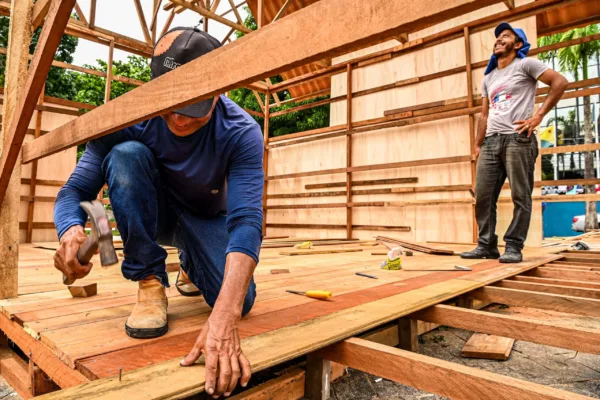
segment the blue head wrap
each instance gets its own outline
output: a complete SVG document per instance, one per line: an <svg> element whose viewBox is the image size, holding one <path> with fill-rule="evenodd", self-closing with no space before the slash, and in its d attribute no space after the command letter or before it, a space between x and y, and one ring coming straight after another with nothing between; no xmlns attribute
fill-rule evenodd
<svg viewBox="0 0 600 400"><path fill-rule="evenodd" d="M522 29L518 28L513 28L509 23L503 22L497 26L495 30L495 34L496 38L506 29L510 30L523 42L523 46L518 50L516 57L519 58L525 58L530 50L530 44L527 40L526 34ZM484 75L488 74L495 69L498 65L498 60L495 54L491 56L491 57L485 72Z"/></svg>

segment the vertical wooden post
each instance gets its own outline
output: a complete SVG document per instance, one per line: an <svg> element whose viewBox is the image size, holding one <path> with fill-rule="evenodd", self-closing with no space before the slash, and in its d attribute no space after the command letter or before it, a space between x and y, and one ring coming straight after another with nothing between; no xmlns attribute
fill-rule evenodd
<svg viewBox="0 0 600 400"><path fill-rule="evenodd" d="M2 128L0 140L1 147L0 152L0 158L7 149L13 138L9 136L9 131L17 104L20 96L25 94L21 92L25 84L27 75L29 48L31 37L31 20L33 5L32 0L12 0L11 5L7 55L5 73L5 83L2 116ZM4 199L0 207L0 299L17 297L18 292L18 270L19 214L21 170L21 155L19 154L8 185Z"/></svg>
<svg viewBox="0 0 600 400"><path fill-rule="evenodd" d="M108 58L107 66L105 91L104 104L110 101L111 90L112 76L113 76L112 71L113 62L114 44L114 40L111 40L110 42Z"/></svg>
<svg viewBox="0 0 600 400"><path fill-rule="evenodd" d="M307 355L305 378L305 392L304 397L310 400L326 400L330 398L331 362L315 355L311 353Z"/></svg>
<svg viewBox="0 0 600 400"><path fill-rule="evenodd" d="M410 351L418 352L419 348L418 341L418 321L413 319L406 318L402 318L398 320L399 348Z"/></svg>
<svg viewBox="0 0 600 400"><path fill-rule="evenodd" d="M264 0L258 0L258 12L257 21L256 21L258 29L262 28L263 27L264 5Z"/></svg>
<svg viewBox="0 0 600 400"><path fill-rule="evenodd" d="M30 198L28 206L27 228L26 239L27 244L32 242L33 222L35 202L36 186L37 177L38 161L36 160L32 162L29 193ZM35 137L36 139L40 137L41 131L42 117L43 113L40 109L36 111L36 116ZM43 104L44 93L45 89L42 89L38 102L38 106Z"/></svg>
<svg viewBox="0 0 600 400"><path fill-rule="evenodd" d="M472 72L470 41L470 32L468 27L464 27L465 52L466 60L467 93L468 107L473 108L473 95ZM476 170L476 162L474 150L475 146L475 122L473 114L469 114L469 137L471 160L471 181L473 194L475 190ZM477 242L478 236L478 227L475 214L475 204L472 205L472 218L473 242Z"/></svg>
<svg viewBox="0 0 600 400"><path fill-rule="evenodd" d="M209 19L205 16L203 19L203 28L205 32L208 32L208 25ZM205 0L204 4L203 6L208 10L210 10L210 0Z"/></svg>
<svg viewBox="0 0 600 400"><path fill-rule="evenodd" d="M347 66L347 94L346 98L347 102L347 124L346 145L346 167L349 168L352 166L352 137L350 133L352 126L352 64L348 63ZM352 239L352 207L349 206L352 201L352 173L347 169L346 178L346 233L347 239Z"/></svg>
<svg viewBox="0 0 600 400"><path fill-rule="evenodd" d="M90 28L94 28L95 26L96 5L96 0L91 0L90 3L90 7L89 26Z"/></svg>
<svg viewBox="0 0 600 400"><path fill-rule="evenodd" d="M268 176L268 155L269 131L270 109L270 92L267 88L267 92L265 97L264 118L264 157L263 161L264 175L263 202L263 219L262 232L263 236L266 236L267 210L267 206Z"/></svg>

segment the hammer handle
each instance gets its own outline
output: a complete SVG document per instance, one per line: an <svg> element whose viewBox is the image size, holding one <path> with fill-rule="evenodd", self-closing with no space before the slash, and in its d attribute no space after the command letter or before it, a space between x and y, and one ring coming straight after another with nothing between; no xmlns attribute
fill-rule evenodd
<svg viewBox="0 0 600 400"><path fill-rule="evenodd" d="M95 253L98 249L98 244L93 235L88 237L84 243L80 247L77 255L79 263L83 266L88 264ZM70 279L65 275L63 275L63 283L66 285L70 285L74 283L76 279Z"/></svg>

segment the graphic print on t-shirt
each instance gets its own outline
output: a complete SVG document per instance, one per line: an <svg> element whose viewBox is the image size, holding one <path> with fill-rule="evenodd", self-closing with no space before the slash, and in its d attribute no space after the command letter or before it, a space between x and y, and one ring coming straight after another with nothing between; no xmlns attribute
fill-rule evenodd
<svg viewBox="0 0 600 400"><path fill-rule="evenodd" d="M511 108L514 102L514 98L511 91L507 85L501 85L492 92L491 99L490 111L495 115L505 115Z"/></svg>

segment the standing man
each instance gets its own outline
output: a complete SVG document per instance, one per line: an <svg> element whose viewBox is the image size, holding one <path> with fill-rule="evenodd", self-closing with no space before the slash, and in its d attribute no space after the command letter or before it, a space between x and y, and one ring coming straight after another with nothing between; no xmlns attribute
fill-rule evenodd
<svg viewBox="0 0 600 400"><path fill-rule="evenodd" d="M541 122L545 114L555 106L566 89L568 82L564 77L538 60L526 57L530 47L524 31L505 22L495 28L496 39L493 54L486 70L482 86L482 111L475 142L475 153L478 158L475 193L476 201L476 218L479 228L478 246L475 250L460 254L463 259L499 259L503 263L517 263L522 261L522 251L531 220L535 161L538 155L538 145L534 130ZM497 216L497 200L507 176L510 183L514 210L513 219L504 237L506 251L501 257L498 250L498 238L495 232ZM534 113L537 79L550 86L550 90L542 106Z"/></svg>
<svg viewBox="0 0 600 400"><path fill-rule="evenodd" d="M263 151L263 134L255 121L227 97L219 96L162 115L89 142L74 172L57 196L54 218L61 244L55 255L55 267L71 278L81 279L88 274L92 265L79 265L76 253L86 237L83 229L86 217L78 202L94 199L106 181L114 213L124 244L123 276L139 283L138 299L124 327L128 335L135 338L154 338L168 331L166 288L169 284L165 264L167 253L159 244L176 246L183 252L178 289L185 295L202 295L212 310L194 346L182 362L183 366L192 365L203 352L206 362L206 392L214 397L232 392L239 380L244 387L250 378L250 364L241 350L238 326L240 318L251 310L256 294L253 273L258 261L262 233ZM157 78L222 46L218 40L196 28L174 28L158 40L151 61L152 78Z"/></svg>

